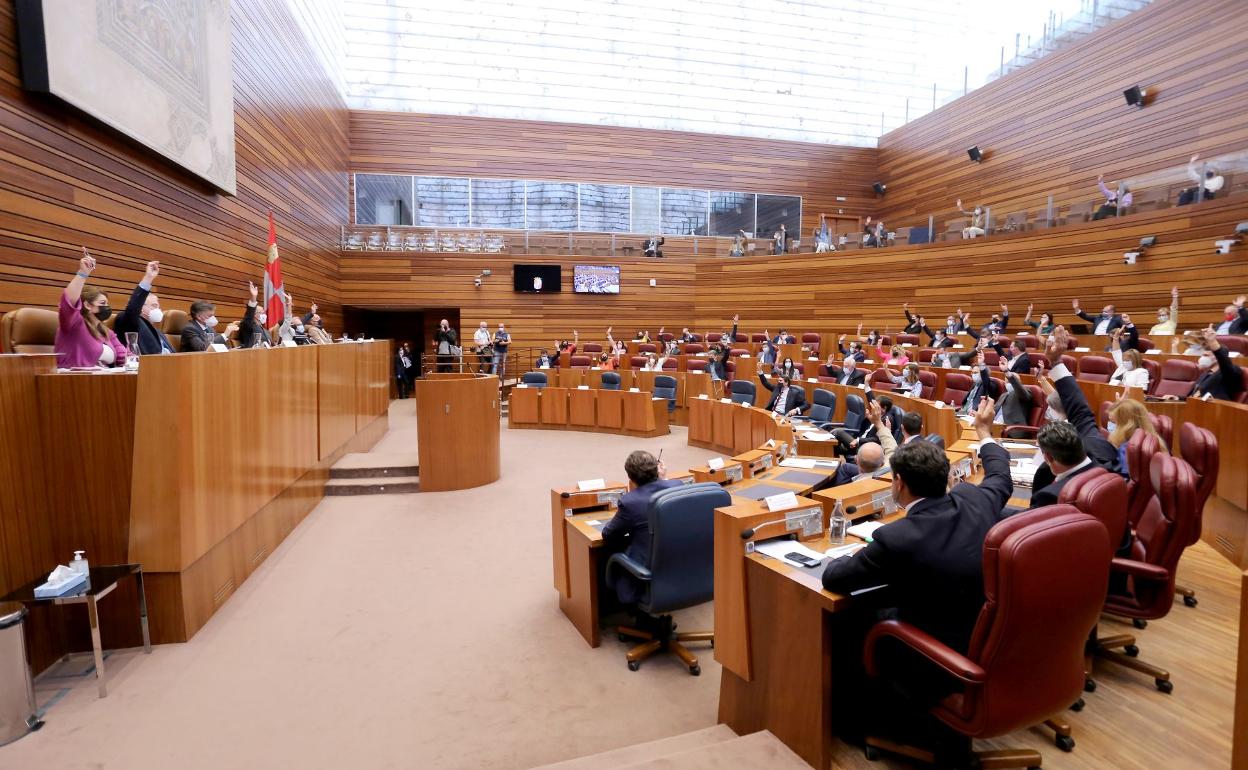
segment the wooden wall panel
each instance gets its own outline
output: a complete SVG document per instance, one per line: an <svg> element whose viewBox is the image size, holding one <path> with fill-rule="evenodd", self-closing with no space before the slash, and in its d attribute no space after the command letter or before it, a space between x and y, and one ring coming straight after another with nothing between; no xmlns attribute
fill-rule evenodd
<svg viewBox="0 0 1248 770"><path fill-rule="evenodd" d="M1097 173L1109 180L1130 179L1151 185L1178 183L1191 153L1208 157L1248 151L1248 123L1243 106L1248 95L1248 19L1239 0L1159 0L1068 48L1044 58L883 136L879 143L879 175L890 186L879 212L890 225L917 224L935 213L938 223L955 218L954 199L991 206L1002 222L1008 212L1041 209L1050 192L1058 205L1097 199ZM1138 84L1150 92L1148 107L1141 110L1126 105L1122 90ZM965 150L976 144L988 155L982 164L970 163Z"/></svg>
<svg viewBox="0 0 1248 770"><path fill-rule="evenodd" d="M241 317L248 277L259 281L266 255L267 211L275 211L286 286L300 307L317 300L330 328L339 328L337 246L339 226L347 221L347 109L282 0L236 0L231 4L238 197L220 196L190 174L55 99L26 93L21 89L13 0L0 0L0 212L0 312L24 305L54 306L80 255L80 245L90 247L102 264L92 280L113 293L111 303L120 308L148 260L161 259L163 268L156 287L166 308L185 307L189 300L203 297L221 305L220 318Z"/></svg>
<svg viewBox="0 0 1248 770"><path fill-rule="evenodd" d="M532 121L352 110L350 118L351 148L350 169L355 172L380 172L552 180L698 188L804 196L802 232L808 235L821 211L832 216L839 208L851 217L871 213L875 196L871 189L876 173L876 149L706 134Z"/></svg>

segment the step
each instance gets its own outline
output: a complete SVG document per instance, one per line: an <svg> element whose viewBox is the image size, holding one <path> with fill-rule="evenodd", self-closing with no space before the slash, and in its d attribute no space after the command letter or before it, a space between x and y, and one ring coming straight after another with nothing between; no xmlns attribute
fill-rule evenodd
<svg viewBox="0 0 1248 770"><path fill-rule="evenodd" d="M640 744L633 745L543 766L536 770L611 770L628 766L648 760L736 739L736 735L727 725L716 725L708 728Z"/></svg>
<svg viewBox="0 0 1248 770"><path fill-rule="evenodd" d="M618 770L724 770L739 768L749 768L753 770L811 770L809 765L768 731L762 731L730 740L694 748L685 751L622 766Z"/></svg>
<svg viewBox="0 0 1248 770"><path fill-rule="evenodd" d="M419 476L419 466L416 454L351 453L344 456L330 469L330 479L388 478L412 476Z"/></svg>
<svg viewBox="0 0 1248 770"><path fill-rule="evenodd" d="M332 478L326 482L324 495L329 496L342 496L384 494L403 494L419 492L419 477L414 475L383 478Z"/></svg>

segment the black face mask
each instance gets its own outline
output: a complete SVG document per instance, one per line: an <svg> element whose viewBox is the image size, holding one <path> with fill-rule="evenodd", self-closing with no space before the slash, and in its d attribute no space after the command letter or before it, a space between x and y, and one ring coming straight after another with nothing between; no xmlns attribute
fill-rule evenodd
<svg viewBox="0 0 1248 770"><path fill-rule="evenodd" d="M106 321L112 316L112 308L106 305L99 308L94 312L95 317L102 322Z"/></svg>

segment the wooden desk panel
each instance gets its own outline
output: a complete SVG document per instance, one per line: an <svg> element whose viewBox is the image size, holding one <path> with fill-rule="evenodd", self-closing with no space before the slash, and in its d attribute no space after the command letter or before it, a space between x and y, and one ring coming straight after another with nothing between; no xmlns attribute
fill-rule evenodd
<svg viewBox="0 0 1248 770"><path fill-rule="evenodd" d="M689 399L689 411L688 440L689 444L702 446L708 445L713 441L712 420L712 410L713 402L708 398L693 397Z"/></svg>
<svg viewBox="0 0 1248 770"><path fill-rule="evenodd" d="M597 423L598 427L609 430L623 430L624 424L624 399L625 391L597 390L596 394L597 406Z"/></svg>
<svg viewBox="0 0 1248 770"><path fill-rule="evenodd" d="M497 379L489 375L474 375L466 374L451 378L418 380L415 384L421 491L443 491L472 488L495 482L500 476L499 442L500 409Z"/></svg>
<svg viewBox="0 0 1248 770"><path fill-rule="evenodd" d="M629 432L644 433L652 433L656 427L655 413L652 403L653 399L650 391L643 391L635 392L627 391L622 393L624 418L624 429ZM666 411L666 402L663 402L664 412Z"/></svg>
<svg viewBox="0 0 1248 770"><path fill-rule="evenodd" d="M733 403L721 401L712 401L711 407L712 423L712 443L717 450L727 454L737 454L732 449L735 445L733 435L733 418L736 412L740 407Z"/></svg>
<svg viewBox="0 0 1248 770"><path fill-rule="evenodd" d="M570 389L574 389L583 384L587 384L585 374L586 370L582 368L575 368L566 367L547 372L551 379L551 384L561 388Z"/></svg>
<svg viewBox="0 0 1248 770"><path fill-rule="evenodd" d="M553 426L566 425L568 420L568 389L553 387L542 388L540 403L540 420L542 425Z"/></svg>
<svg viewBox="0 0 1248 770"><path fill-rule="evenodd" d="M571 389L568 396L569 408L568 424L572 426L590 428L597 426L596 406L597 402L597 392L593 390Z"/></svg>
<svg viewBox="0 0 1248 770"><path fill-rule="evenodd" d="M738 454L759 445L753 441L753 429L752 424L754 417L754 409L738 405L734 405L732 416L733 431L729 454Z"/></svg>
<svg viewBox="0 0 1248 770"><path fill-rule="evenodd" d="M520 388L511 388L508 406L509 426L535 425L540 422L540 398L542 389L529 387Z"/></svg>
<svg viewBox="0 0 1248 770"><path fill-rule="evenodd" d="M319 426L319 459L326 458L356 433L355 415L359 407L357 385L358 346L351 344L334 344L330 345L305 346L317 353L317 398ZM266 353L258 350L241 351L249 355Z"/></svg>

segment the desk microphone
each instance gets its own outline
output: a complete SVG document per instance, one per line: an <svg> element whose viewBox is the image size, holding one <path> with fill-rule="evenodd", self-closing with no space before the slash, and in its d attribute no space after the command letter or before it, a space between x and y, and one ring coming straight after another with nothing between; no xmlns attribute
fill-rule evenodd
<svg viewBox="0 0 1248 770"><path fill-rule="evenodd" d="M777 524L801 521L805 522L814 517L821 516L822 512L820 509L813 509L791 517L787 517L764 522L753 527L742 530L740 534L741 539L748 540L754 536L757 531Z"/></svg>

